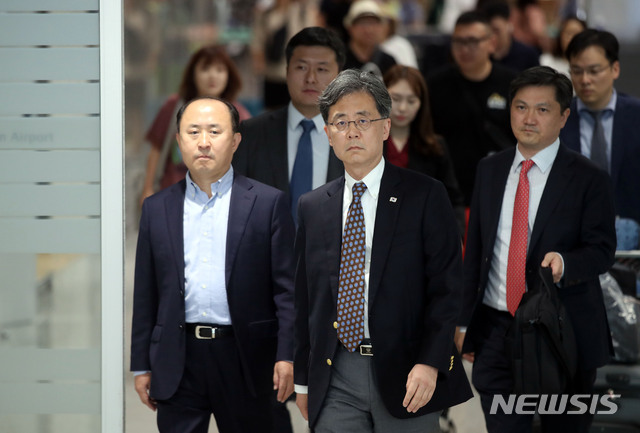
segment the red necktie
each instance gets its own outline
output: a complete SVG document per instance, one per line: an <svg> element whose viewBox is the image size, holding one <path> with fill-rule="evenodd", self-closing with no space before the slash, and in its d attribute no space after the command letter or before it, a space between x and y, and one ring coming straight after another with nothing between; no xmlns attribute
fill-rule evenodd
<svg viewBox="0 0 640 433"><path fill-rule="evenodd" d="M506 293L507 307L510 313L514 315L517 309L521 299L526 290L525 272L528 238L529 189L529 182L527 174L534 163L531 159L523 161L515 198L509 251L506 278Z"/></svg>

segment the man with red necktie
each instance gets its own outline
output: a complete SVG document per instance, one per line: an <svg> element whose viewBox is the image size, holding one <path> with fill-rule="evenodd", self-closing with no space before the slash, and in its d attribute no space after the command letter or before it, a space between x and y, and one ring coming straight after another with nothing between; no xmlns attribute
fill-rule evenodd
<svg viewBox="0 0 640 433"><path fill-rule="evenodd" d="M533 415L490 413L494 396L513 394L510 354L505 344L505 336L524 292L539 285L538 267L551 267L558 292L572 322L577 341L578 365L574 391L580 394L592 394L596 368L608 362L612 348L599 278L613 264L616 241L614 228L615 214L610 181L606 173L583 156L564 147L558 137L568 118L572 92L571 83L567 77L548 67L535 67L522 72L510 85L510 113L512 130L517 139L517 147L485 158L479 163L472 203L464 263L465 293L461 325L467 326L462 353L473 362L473 382L479 393L489 432L531 432ZM543 432L588 432L592 415L541 415Z"/></svg>

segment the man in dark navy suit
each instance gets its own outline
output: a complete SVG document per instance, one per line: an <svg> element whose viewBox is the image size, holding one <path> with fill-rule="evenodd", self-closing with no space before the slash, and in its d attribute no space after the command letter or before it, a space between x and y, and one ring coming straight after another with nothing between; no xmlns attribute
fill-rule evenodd
<svg viewBox="0 0 640 433"><path fill-rule="evenodd" d="M571 104L571 113L567 122L560 135L562 142L568 147L594 160L597 154L598 142L602 141L603 151L602 165L612 178L617 215L623 218L629 218L640 224L640 129L638 123L640 119L640 99L615 91L614 84L620 73L620 64L618 56L619 45L615 36L608 32L589 28L575 36L569 44L566 55L570 63L570 73L576 95ZM593 139L598 135L598 129L602 131L602 140ZM597 127L594 115L598 116Z"/></svg>
<svg viewBox="0 0 640 433"><path fill-rule="evenodd" d="M131 369L136 373L135 387L143 403L157 411L157 421L160 432L206 433L213 412L220 432L270 432L272 423L270 397L273 389L278 389L278 399L284 402L293 390L293 245L294 229L287 198L281 191L234 173L230 161L241 140L238 130L238 113L230 103L214 98L201 98L188 103L178 112L178 142L188 171L186 179L146 199L143 205L137 249L132 332Z"/></svg>
<svg viewBox="0 0 640 433"><path fill-rule="evenodd" d="M551 68L542 66L525 70L511 83L510 96L511 124L518 146L482 159L478 167L472 202L464 262L465 291L461 325L468 325L463 348L464 356L473 361L473 382L480 395L489 433L531 432L533 415L490 413L493 400L497 394L507 398L513 391L510 354L505 343L507 331L524 292L540 285L539 266L551 267L558 291L575 331L578 363L573 390L578 394L592 394L597 368L607 363L613 350L599 278L613 264L615 247L614 210L610 181L606 173L581 155L564 147L558 137L569 116L572 87L569 78ZM541 415L543 432L588 432L592 415Z"/></svg>

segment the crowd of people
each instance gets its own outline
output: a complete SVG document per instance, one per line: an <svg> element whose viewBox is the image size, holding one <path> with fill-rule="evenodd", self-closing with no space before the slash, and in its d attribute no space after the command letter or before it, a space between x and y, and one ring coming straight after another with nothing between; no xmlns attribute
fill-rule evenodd
<svg viewBox="0 0 640 433"><path fill-rule="evenodd" d="M481 0L457 16L446 47L451 60L433 72L421 69L420 57L401 29L415 28L422 2L280 0L256 15L251 51L256 73L264 75L263 111L251 113L238 99L242 78L225 45L207 45L195 51L184 69L179 89L165 101L146 135L150 148L141 201L142 209L136 258L131 363L140 400L157 413L160 432L206 432L213 413L220 432L292 432L286 401L293 398L313 432L359 431L439 432L439 413L473 397L461 360L473 362L473 380L489 432L531 432L532 415L496 413L493 398L514 393L508 332L524 293L541 284L538 268L549 267L575 331L578 364L569 392L593 395L596 369L607 363L613 351L599 278L614 263L615 248L637 249L640 218L640 133L633 125L640 117L640 99L617 92L614 84L621 71L618 39L609 31L591 28L576 16L559 17L557 36L549 34L548 16L536 1ZM593 413L542 415L542 432L588 432ZM620 227L634 227L636 235L621 243Z"/></svg>

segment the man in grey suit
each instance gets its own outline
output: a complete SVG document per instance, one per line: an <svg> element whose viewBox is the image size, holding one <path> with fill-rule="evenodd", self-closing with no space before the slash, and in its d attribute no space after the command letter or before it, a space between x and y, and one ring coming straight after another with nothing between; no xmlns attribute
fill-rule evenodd
<svg viewBox="0 0 640 433"><path fill-rule="evenodd" d="M237 172L289 193L293 215L298 196L342 175L342 165L331 149L323 130L324 124L317 105L317 99L326 87L338 74L345 62L345 46L333 31L318 27L310 27L302 30L291 38L286 47L287 69L287 84L291 100L288 106L250 119L241 123L242 144L234 156L233 165Z"/></svg>

